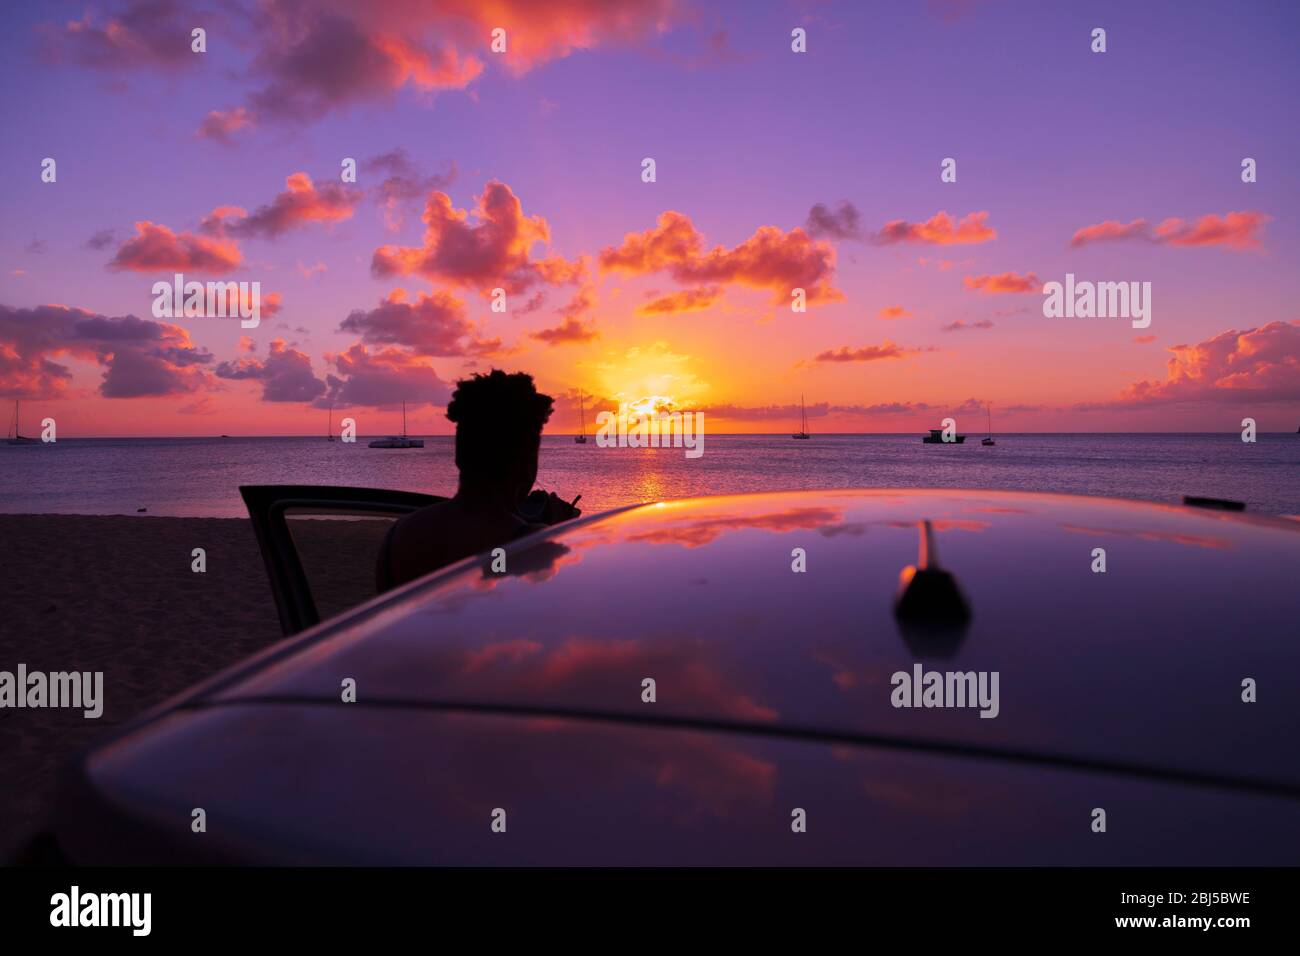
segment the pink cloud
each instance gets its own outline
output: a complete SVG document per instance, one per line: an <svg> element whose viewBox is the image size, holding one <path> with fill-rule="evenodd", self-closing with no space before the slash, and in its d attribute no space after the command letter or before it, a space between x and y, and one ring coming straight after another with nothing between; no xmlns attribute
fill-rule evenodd
<svg viewBox="0 0 1300 956"><path fill-rule="evenodd" d="M537 284L554 285L576 281L585 271L581 262L570 263L561 257L532 259L531 248L538 243L550 244L550 230L542 216L524 216L521 203L509 186L494 180L487 184L472 212L455 208L448 194L437 190L429 195L423 219L427 227L420 247L382 246L373 253L371 269L376 278L416 274L432 281L441 281L486 292L498 286L508 293L522 292Z"/></svg>
<svg viewBox="0 0 1300 956"><path fill-rule="evenodd" d="M342 406L396 407L404 401L408 404L444 404L450 397L451 389L439 377L427 358L419 356L408 350L388 347L372 352L359 342L340 354L326 353L326 361L333 364L338 374L328 374L329 396L316 404L327 401Z"/></svg>
<svg viewBox="0 0 1300 956"><path fill-rule="evenodd" d="M1177 403L1209 403L1228 404L1300 401L1300 321L1274 321L1263 326L1242 331L1229 330L1197 344L1171 346L1165 378L1156 381L1141 380L1125 388L1117 400L1109 402L1079 404L1078 409L1136 408Z"/></svg>
<svg viewBox="0 0 1300 956"><path fill-rule="evenodd" d="M958 320L946 325L942 326L941 330L945 332L954 332L970 330L988 330L994 328L994 323L990 320L985 319L970 323Z"/></svg>
<svg viewBox="0 0 1300 956"><path fill-rule="evenodd" d="M242 256L236 243L222 239L204 237L185 232L175 233L166 226L144 220L134 223L136 235L124 242L108 265L109 269L156 272L169 270L219 274L231 271L241 263Z"/></svg>
<svg viewBox="0 0 1300 956"><path fill-rule="evenodd" d="M915 242L939 245L976 244L990 241L997 237L996 230L986 224L988 211L971 212L956 223L945 211L940 211L928 220L914 223L903 220L893 220L886 223L875 237L876 242L889 244L903 242Z"/></svg>
<svg viewBox="0 0 1300 956"><path fill-rule="evenodd" d="M287 345L283 339L278 338L271 341L267 358L263 361L252 357L244 357L232 362L222 362L215 368L215 375L222 379L259 381L262 386L262 400L270 402L311 402L326 392L326 384L313 373L309 355Z"/></svg>
<svg viewBox="0 0 1300 956"><path fill-rule="evenodd" d="M1115 220L1108 220L1084 227L1076 231L1071 240L1071 245L1077 247L1093 242L1125 240L1135 238L1149 239L1149 225L1146 220L1138 218L1126 224Z"/></svg>
<svg viewBox="0 0 1300 956"><path fill-rule="evenodd" d="M1169 218L1160 223L1155 230L1155 241L1169 245L1182 247L1219 246L1238 251L1256 249L1260 244L1259 230L1271 217L1258 212L1230 212L1222 216L1210 214L1202 216L1193 224L1177 218Z"/></svg>
<svg viewBox="0 0 1300 956"><path fill-rule="evenodd" d="M227 110L214 110L209 112L196 132L196 136L226 143L230 142L235 133L252 127L253 121L247 109L242 106Z"/></svg>
<svg viewBox="0 0 1300 956"><path fill-rule="evenodd" d="M311 223L333 223L349 219L362 198L361 191L338 182L327 182L317 187L305 172L295 172L286 178L286 190L280 193L269 203L248 214L241 207L219 206L202 222L201 231L218 236L274 238L292 229Z"/></svg>
<svg viewBox="0 0 1300 956"><path fill-rule="evenodd" d="M180 4L167 0L137 0L123 5L116 14L101 17L87 9L81 18L58 25L51 23L42 24L38 29L46 59L56 63L69 62L82 66L110 71L146 68L174 68L198 64L198 59L191 51L192 18Z"/></svg>
<svg viewBox="0 0 1300 956"><path fill-rule="evenodd" d="M58 305L17 308L0 305L0 395L19 397L66 397L71 383L71 370L54 360L61 355L97 363L104 368L99 394L107 398L130 398L182 394L197 391L211 380L204 367L214 360L210 352L194 345L184 327L128 316L113 317Z"/></svg>
<svg viewBox="0 0 1300 956"><path fill-rule="evenodd" d="M557 327L544 329L530 334L532 338L552 346L567 344L582 344L593 340L598 337L598 333L593 329L587 327L574 317L568 317Z"/></svg>
<svg viewBox="0 0 1300 956"><path fill-rule="evenodd" d="M708 309L721 296L721 288L717 286L707 286L705 287L686 289L656 298L637 309L639 315L675 315Z"/></svg>
<svg viewBox="0 0 1300 956"><path fill-rule="evenodd" d="M847 362L863 362L904 358L927 351L934 351L934 348L906 348L887 340L880 345L865 346L854 349L844 346L837 349L823 351L815 357L815 361L840 363Z"/></svg>
<svg viewBox="0 0 1300 956"><path fill-rule="evenodd" d="M1176 217L1167 218L1154 227L1145 219L1135 219L1125 224L1112 219L1084 227L1076 231L1071 241L1071 246L1078 247L1095 242L1137 240L1175 247L1217 246L1234 251L1251 251L1261 246L1261 229L1272 217L1256 211L1232 211L1223 215L1207 214L1192 222Z"/></svg>
<svg viewBox="0 0 1300 956"><path fill-rule="evenodd" d="M680 282L695 284L736 284L771 290L774 303L790 303L793 288L804 288L808 303L832 301L844 297L831 283L836 253L829 243L813 239L800 227L786 232L774 226L760 226L751 237L731 249L719 246L705 252L703 238L686 215L672 210L662 213L656 226L640 233L628 233L619 247L606 247L599 256L600 265L605 271L641 274L665 270Z"/></svg>
<svg viewBox="0 0 1300 956"><path fill-rule="evenodd" d="M440 290L430 294L421 294L410 302L404 289L395 289L378 306L368 311L354 310L340 323L339 330L360 335L362 342L372 345L398 345L408 347L416 354L443 357L488 354L500 348L500 339L483 340L477 337L477 331L466 315L465 303L450 293Z"/></svg>

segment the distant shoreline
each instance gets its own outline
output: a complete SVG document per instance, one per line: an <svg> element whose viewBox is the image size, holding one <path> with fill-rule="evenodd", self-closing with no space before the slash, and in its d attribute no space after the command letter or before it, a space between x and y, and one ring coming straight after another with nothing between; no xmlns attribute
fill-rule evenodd
<svg viewBox="0 0 1300 956"><path fill-rule="evenodd" d="M57 441L181 441L260 440L273 441L326 440L325 436L311 434L271 435L204 434L200 435L130 435L62 436ZM994 436L1007 438L1055 436L1068 437L1139 437L1143 436L1196 437L1211 437L1240 436L1240 430L1218 431L1116 431L1098 432L1076 431L1048 431L994 432ZM813 432L813 438L822 437L899 437L920 436L927 430L919 428L889 432ZM789 431L772 432L709 432L709 438L789 438ZM409 432L411 438L452 440L455 434ZM569 432L546 432L542 439L571 438L580 434ZM1257 435L1300 437L1300 433L1285 431L1258 431ZM387 437L387 433L357 435L356 445L372 439ZM958 429L961 434L982 435L986 432L982 428ZM587 432L590 438L595 432Z"/></svg>

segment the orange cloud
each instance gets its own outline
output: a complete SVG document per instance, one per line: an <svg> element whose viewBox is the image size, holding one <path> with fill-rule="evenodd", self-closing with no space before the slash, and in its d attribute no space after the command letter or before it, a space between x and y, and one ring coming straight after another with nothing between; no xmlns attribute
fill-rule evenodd
<svg viewBox="0 0 1300 956"><path fill-rule="evenodd" d="M571 316L563 321L559 326L530 333L530 337L552 346L567 344L579 344L591 341L598 337L598 333L594 330L586 327L577 319Z"/></svg>
<svg viewBox="0 0 1300 956"><path fill-rule="evenodd" d="M1277 321L1244 331L1230 330L1197 344L1172 346L1165 379L1158 381L1141 380L1124 389L1119 398L1111 402L1078 404L1076 408L1082 410L1143 407L1186 402L1228 403L1300 401L1300 321Z"/></svg>
<svg viewBox="0 0 1300 956"><path fill-rule="evenodd" d="M441 0L425 3L396 0L358 5L354 0L318 0L310 4L266 0L256 6L248 75L258 84L247 94L244 105L210 114L199 134L221 139L223 125L241 109L249 122L310 120L354 104L388 100L405 88L427 94L466 89L483 74L489 61L517 77L545 62L601 46L639 44L691 18L681 0L550 0ZM54 56L105 69L130 69L145 66L190 66L198 60L176 36L188 37L189 26L175 4L135 0L122 15L99 28L88 20L43 29ZM506 28L507 49L501 55L488 55L489 33L496 27Z"/></svg>
<svg viewBox="0 0 1300 956"><path fill-rule="evenodd" d="M684 290L656 298L638 309L638 315L672 315L708 309L721 295L721 287L711 286Z"/></svg>
<svg viewBox="0 0 1300 956"><path fill-rule="evenodd" d="M854 349L843 346L836 350L827 350L820 353L814 358L817 362L862 362L903 358L926 351L934 351L934 348L905 348L887 340L879 346L865 346Z"/></svg>
<svg viewBox="0 0 1300 956"><path fill-rule="evenodd" d="M686 215L672 210L661 213L656 226L640 233L628 233L619 247L608 247L600 253L600 264L603 270L639 274L666 271L681 283L737 284L772 290L774 303L788 303L793 289L804 288L808 303L841 299L843 294L830 283L835 264L835 249L827 242L812 239L801 227L786 232L774 226L760 226L749 239L730 249L720 246L704 252L704 239Z"/></svg>
<svg viewBox="0 0 1300 956"><path fill-rule="evenodd" d="M916 242L940 245L975 244L993 240L998 233L986 224L989 213L984 211L970 213L957 223L944 211L940 211L925 222L912 223L905 220L893 220L886 223L875 237L877 242L889 244L903 242Z"/></svg>
<svg viewBox="0 0 1300 956"><path fill-rule="evenodd" d="M426 229L422 247L381 246L373 253L371 272L378 278L412 274L486 292L498 286L508 293L522 292L536 284L556 285L576 281L585 271L583 264L555 257L538 260L530 258L533 245L551 242L548 223L540 216L524 216L521 203L509 186L494 180L486 185L472 212L456 209L447 193L436 191L429 195L423 217Z"/></svg>
<svg viewBox="0 0 1300 956"><path fill-rule="evenodd" d="M1042 285L1035 273L1021 275L1011 272L1006 272L1001 274L976 276L968 276L964 278L964 284L967 288L987 294L1018 293L1026 293L1038 291Z"/></svg>
<svg viewBox="0 0 1300 956"><path fill-rule="evenodd" d="M1262 226L1273 218L1257 211L1231 211L1221 216L1214 214L1203 215L1193 223L1177 217L1167 218L1153 228L1145 219L1135 219L1127 223L1110 220L1080 228L1072 237L1071 246L1078 247L1094 242L1132 240L1139 240L1177 247L1219 246L1236 251L1248 251L1260 247Z"/></svg>
<svg viewBox="0 0 1300 956"><path fill-rule="evenodd" d="M134 224L136 235L124 242L108 265L110 269L149 272L166 270L213 273L230 272L242 262L242 256L235 242L199 236L189 233L174 233L168 227L148 221L139 221Z"/></svg>
<svg viewBox="0 0 1300 956"><path fill-rule="evenodd" d="M508 51L501 59L506 69L520 75L543 63L603 45L630 45L665 32L678 22L688 19L691 14L680 0L558 0L542 4L529 0L454 0L448 6L459 15L476 20L476 36L486 36L493 27L510 24Z"/></svg>
<svg viewBox="0 0 1300 956"><path fill-rule="evenodd" d="M902 306L888 306L881 309L878 313L877 318L885 320L911 317L911 313Z"/></svg>

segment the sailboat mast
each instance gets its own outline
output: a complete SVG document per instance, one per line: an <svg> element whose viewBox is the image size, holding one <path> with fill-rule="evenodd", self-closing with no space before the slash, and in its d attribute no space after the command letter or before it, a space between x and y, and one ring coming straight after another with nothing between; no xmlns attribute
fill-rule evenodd
<svg viewBox="0 0 1300 956"><path fill-rule="evenodd" d="M582 394L580 390L580 409L581 433L585 438L585 406Z"/></svg>
<svg viewBox="0 0 1300 956"><path fill-rule="evenodd" d="M404 439L407 435L406 414L405 407L405 403L403 399L402 406L402 413L403 423L402 436Z"/></svg>

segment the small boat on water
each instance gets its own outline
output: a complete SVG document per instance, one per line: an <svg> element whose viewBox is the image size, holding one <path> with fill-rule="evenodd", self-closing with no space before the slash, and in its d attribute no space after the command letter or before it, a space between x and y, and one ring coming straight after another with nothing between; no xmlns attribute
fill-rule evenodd
<svg viewBox="0 0 1300 956"><path fill-rule="evenodd" d="M585 431L585 408L581 391L580 394L580 405L581 427L581 433L573 438L576 444L583 444L587 443L587 437Z"/></svg>
<svg viewBox="0 0 1300 956"><path fill-rule="evenodd" d="M327 431L327 442L335 442L332 430L332 403L329 408Z"/></svg>
<svg viewBox="0 0 1300 956"><path fill-rule="evenodd" d="M986 405L986 411L988 415L988 436L980 442L984 446L994 446L996 443L992 436L991 429L991 409Z"/></svg>
<svg viewBox="0 0 1300 956"><path fill-rule="evenodd" d="M923 443L931 444L964 443L966 439L966 435L955 435L951 442L945 442L943 438L943 429L931 429L929 435L923 436Z"/></svg>
<svg viewBox="0 0 1300 956"><path fill-rule="evenodd" d="M804 396L801 392L801 412L800 431L791 435L792 439L801 440L809 440L811 436L807 429L807 425L806 412L804 402Z"/></svg>
<svg viewBox="0 0 1300 956"><path fill-rule="evenodd" d="M402 413L402 434L398 436L391 436L383 439L379 439L369 442L369 447L373 448L390 449L423 448L425 443L422 439L408 438L406 431L406 425L405 404L403 400Z"/></svg>
<svg viewBox="0 0 1300 956"><path fill-rule="evenodd" d="M11 445L36 445L41 443L38 439L22 435L20 431L20 404L16 399L14 420L10 435L7 439L7 443Z"/></svg>

